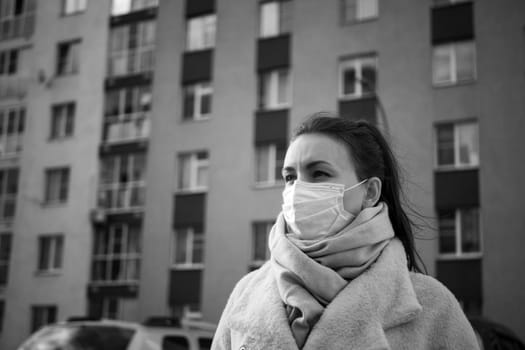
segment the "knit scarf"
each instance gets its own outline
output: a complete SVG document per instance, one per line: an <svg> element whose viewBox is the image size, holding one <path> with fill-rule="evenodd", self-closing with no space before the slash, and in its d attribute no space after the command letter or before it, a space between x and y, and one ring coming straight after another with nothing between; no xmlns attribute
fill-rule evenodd
<svg viewBox="0 0 525 350"><path fill-rule="evenodd" d="M296 235L286 232L286 222L281 212L270 233L269 240L269 246L271 254L271 265L280 296L286 306L289 324L293 335L299 348L303 346L310 331L319 319L327 306L346 285L373 264L385 247L394 236L394 232L388 216L388 209L386 203L381 202L378 206L367 208L361 211L356 218L339 232L319 240L302 240Z"/></svg>

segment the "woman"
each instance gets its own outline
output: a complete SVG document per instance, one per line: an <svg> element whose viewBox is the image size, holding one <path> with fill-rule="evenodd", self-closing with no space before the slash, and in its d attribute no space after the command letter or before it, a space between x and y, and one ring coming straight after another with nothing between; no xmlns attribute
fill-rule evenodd
<svg viewBox="0 0 525 350"><path fill-rule="evenodd" d="M298 128L286 153L283 169L285 184L282 209L269 235L270 261L238 282L229 299L217 328L212 349L478 349L476 336L453 295L440 283L431 277L419 273L410 222L400 203L400 185L396 162L387 143L377 128L365 122L353 122L325 113L317 113Z"/></svg>

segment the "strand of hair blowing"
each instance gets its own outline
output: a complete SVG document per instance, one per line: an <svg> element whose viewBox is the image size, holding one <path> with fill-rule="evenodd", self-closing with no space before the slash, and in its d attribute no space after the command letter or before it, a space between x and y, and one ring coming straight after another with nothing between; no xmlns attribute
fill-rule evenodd
<svg viewBox="0 0 525 350"><path fill-rule="evenodd" d="M415 249L412 225L401 204L401 192L400 179L397 162L390 147L378 128L365 121L353 121L341 118L331 113L325 112L320 112L312 115L295 130L292 140L303 134L314 133L324 134L342 143L348 148L355 164L357 176L361 180L376 176L382 181L380 200L386 202L389 208L389 215L395 234L401 241L406 252L408 269L419 272L423 271L416 260L416 256L421 260Z"/></svg>

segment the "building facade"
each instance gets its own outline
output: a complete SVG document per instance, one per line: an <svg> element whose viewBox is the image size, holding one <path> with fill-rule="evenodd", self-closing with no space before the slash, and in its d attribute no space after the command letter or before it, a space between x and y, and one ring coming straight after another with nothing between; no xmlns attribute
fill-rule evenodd
<svg viewBox="0 0 525 350"><path fill-rule="evenodd" d="M179 0L175 1L115 0L102 4L87 0L0 0L0 337L0 348L12 349L39 326L72 316L85 315L141 321L151 315L197 317L216 323L234 283L268 259L267 235L281 206L281 168L293 128L308 114L321 110L336 111L342 118L365 119L378 125L389 139L403 169L406 198L418 212L416 245L429 273L451 288L468 315L482 315L508 326L525 340L525 280L518 268L524 266L525 222L520 214L520 200L525 194L523 160L525 121L525 4L518 0L500 2L445 0L424 1L338 0L323 2L311 0Z"/></svg>

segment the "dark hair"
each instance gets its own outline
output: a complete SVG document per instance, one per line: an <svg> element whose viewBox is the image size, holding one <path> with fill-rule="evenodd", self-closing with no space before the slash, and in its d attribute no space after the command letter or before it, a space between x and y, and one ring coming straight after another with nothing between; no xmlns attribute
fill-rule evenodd
<svg viewBox="0 0 525 350"><path fill-rule="evenodd" d="M398 165L390 146L377 127L363 120L355 121L342 118L329 112L317 112L308 117L294 132L292 140L303 134L317 133L326 135L342 143L348 147L356 167L357 176L360 181L372 177L378 177L382 183L380 201L384 201L388 206L390 219L396 236L401 240L406 253L408 264L408 269L419 272L423 272L416 260L416 256L421 260L415 249L412 223L402 207L401 199L402 195Z"/></svg>

